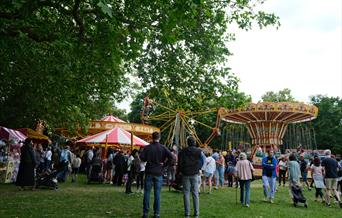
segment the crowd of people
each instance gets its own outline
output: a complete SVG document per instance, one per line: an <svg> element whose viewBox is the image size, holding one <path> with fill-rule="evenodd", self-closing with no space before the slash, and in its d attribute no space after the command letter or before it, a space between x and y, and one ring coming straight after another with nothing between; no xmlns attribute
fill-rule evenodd
<svg viewBox="0 0 342 218"><path fill-rule="evenodd" d="M250 208L251 183L254 179L254 169L252 161L248 159L247 153L237 150L228 152L215 150L211 153L204 153L196 144L196 140L191 136L187 138L187 145L181 151L174 147L170 150L159 142L160 134L156 132L152 134L152 142L142 149L130 151L115 150L109 149L104 158L100 150L92 148L82 151L71 151L69 142L61 149L52 148L48 146L44 148L38 144L34 146L31 140L27 139L21 149L21 160L16 184L21 188L28 186L34 188L36 175L45 171L57 170L56 177L60 183L67 181L67 176L71 174L71 182L77 182L77 177L80 167L83 168L89 182L94 181L119 186L125 186L125 194L133 194L132 187L135 181L137 193L143 193L143 217L148 217L151 188L154 188L154 202L153 207L154 217L160 217L160 194L164 182L171 187L179 187L183 192L185 218L190 216L190 192L193 199L194 216L198 217L200 212L199 203L199 193L206 193L211 194L214 189L219 190L226 186L240 188L240 203ZM279 186L289 184L289 189L292 193L295 207L300 200L296 200L295 187L300 191L303 187L307 187L309 191L315 186L315 193L316 201L323 201L327 207L331 207L331 198L334 197L342 209L342 203L340 198L341 190L341 160L331 157L330 149L325 151L325 157L314 156L310 161L305 160L303 152L276 157L271 148L262 159L262 181L264 193L264 201L274 203L277 190L277 177ZM312 180L310 185L307 176L311 171ZM305 199L303 204L307 206Z"/></svg>

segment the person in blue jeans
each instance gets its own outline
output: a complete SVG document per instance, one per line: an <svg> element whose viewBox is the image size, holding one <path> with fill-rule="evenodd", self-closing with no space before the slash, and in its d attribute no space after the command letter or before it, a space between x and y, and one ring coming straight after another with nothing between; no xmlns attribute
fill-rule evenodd
<svg viewBox="0 0 342 218"><path fill-rule="evenodd" d="M269 150L268 151L268 156L264 157L262 160L262 177L264 192L264 197L265 197L264 201L270 201L270 204L274 202L275 193L276 189L276 176L277 178L276 171L277 161L275 157L274 158L274 153L272 149L271 149Z"/></svg>
<svg viewBox="0 0 342 218"><path fill-rule="evenodd" d="M188 147L181 150L178 157L178 168L177 172L182 175L183 193L184 205L185 217L190 217L190 191L192 194L194 210L194 216L197 217L199 216L199 194L198 190L199 176L199 170L202 168L204 161L202 158L202 152L199 148L195 147L196 145L196 141L194 137L190 136L187 140Z"/></svg>
<svg viewBox="0 0 342 218"><path fill-rule="evenodd" d="M240 203L246 206L247 207L249 207L250 203L250 185L252 178L252 173L254 169L251 163L247 160L247 156L246 154L242 152L239 156L239 160L236 165L236 175L239 180L240 186Z"/></svg>
<svg viewBox="0 0 342 218"><path fill-rule="evenodd" d="M143 150L140 156L141 161L146 162L145 175L144 193L143 204L143 218L148 218L149 208L150 193L153 185L154 191L154 203L153 207L154 211L154 218L160 218L160 196L163 180L162 175L163 167L166 161L172 161L173 156L169 150L163 145L159 143L160 138L160 134L157 132L153 132L152 137L153 142L146 146Z"/></svg>

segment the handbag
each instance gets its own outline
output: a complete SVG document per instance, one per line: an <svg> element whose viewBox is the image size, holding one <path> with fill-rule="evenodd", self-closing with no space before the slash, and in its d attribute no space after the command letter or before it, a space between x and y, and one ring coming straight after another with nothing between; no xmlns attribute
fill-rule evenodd
<svg viewBox="0 0 342 218"><path fill-rule="evenodd" d="M253 171L251 165L251 164L249 161L251 174L252 175L251 182L255 180L254 172Z"/></svg>

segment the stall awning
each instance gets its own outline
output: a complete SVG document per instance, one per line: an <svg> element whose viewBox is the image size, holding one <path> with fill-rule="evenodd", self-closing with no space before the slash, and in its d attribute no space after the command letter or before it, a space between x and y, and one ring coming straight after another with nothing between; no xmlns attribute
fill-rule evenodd
<svg viewBox="0 0 342 218"><path fill-rule="evenodd" d="M15 130L9 128L3 127L0 126L0 138L8 140L12 140L16 142L23 141L27 138L22 132Z"/></svg>

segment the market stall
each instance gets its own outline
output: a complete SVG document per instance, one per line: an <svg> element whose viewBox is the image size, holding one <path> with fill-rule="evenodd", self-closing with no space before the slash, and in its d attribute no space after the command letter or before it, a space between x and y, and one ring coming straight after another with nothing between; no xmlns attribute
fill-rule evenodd
<svg viewBox="0 0 342 218"><path fill-rule="evenodd" d="M27 137L19 131L4 127L0 127L0 183L8 183L16 181L16 177L20 160L20 150L21 144Z"/></svg>

